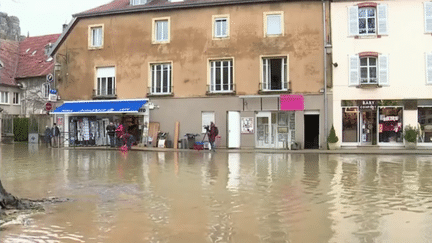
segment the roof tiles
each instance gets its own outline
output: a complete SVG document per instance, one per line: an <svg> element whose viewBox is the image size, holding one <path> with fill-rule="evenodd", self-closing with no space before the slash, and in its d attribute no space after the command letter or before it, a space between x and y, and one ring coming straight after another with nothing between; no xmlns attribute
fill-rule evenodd
<svg viewBox="0 0 432 243"><path fill-rule="evenodd" d="M9 85L16 85L15 79L14 79L18 63L18 56L19 42L15 41L5 40L0 40L0 60L3 67L0 68L0 84Z"/></svg>

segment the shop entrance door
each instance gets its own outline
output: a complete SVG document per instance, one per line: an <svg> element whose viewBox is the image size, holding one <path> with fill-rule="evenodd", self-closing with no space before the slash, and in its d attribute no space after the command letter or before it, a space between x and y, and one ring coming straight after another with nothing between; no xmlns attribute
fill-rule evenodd
<svg viewBox="0 0 432 243"><path fill-rule="evenodd" d="M256 140L255 138L257 148L269 148L273 147L271 129L271 112L258 112L256 116Z"/></svg>
<svg viewBox="0 0 432 243"><path fill-rule="evenodd" d="M377 123L377 111L375 110L362 110L361 113L361 125L360 129L361 131L360 135L361 141L361 145L365 146L370 145L376 145L377 143L376 139L377 129L376 131Z"/></svg>
<svg viewBox="0 0 432 243"><path fill-rule="evenodd" d="M307 114L309 115L304 115L304 148L307 149L319 149L319 114L314 115L316 114L311 115Z"/></svg>
<svg viewBox="0 0 432 243"><path fill-rule="evenodd" d="M106 131L106 127L109 123L109 119L105 119L99 120L99 136L97 140L97 145L104 145L102 146L108 145L107 135Z"/></svg>

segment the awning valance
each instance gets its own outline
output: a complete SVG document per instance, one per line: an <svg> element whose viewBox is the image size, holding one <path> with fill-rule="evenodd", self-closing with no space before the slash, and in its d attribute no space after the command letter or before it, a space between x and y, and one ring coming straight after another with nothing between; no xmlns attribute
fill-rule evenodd
<svg viewBox="0 0 432 243"><path fill-rule="evenodd" d="M142 99L138 100L116 100L80 101L66 102L62 105L49 113L54 114L70 114L93 113L136 113L149 101L146 99Z"/></svg>

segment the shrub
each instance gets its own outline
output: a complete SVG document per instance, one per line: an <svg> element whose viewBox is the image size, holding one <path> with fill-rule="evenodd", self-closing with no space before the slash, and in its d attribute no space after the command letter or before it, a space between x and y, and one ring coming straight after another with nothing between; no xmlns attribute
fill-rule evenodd
<svg viewBox="0 0 432 243"><path fill-rule="evenodd" d="M328 138L328 143L335 143L339 141L337 140L339 140L337 136L333 125L332 125Z"/></svg>
<svg viewBox="0 0 432 243"><path fill-rule="evenodd" d="M29 122L29 119L27 118L14 118L13 121L13 125L14 141L28 141Z"/></svg>
<svg viewBox="0 0 432 243"><path fill-rule="evenodd" d="M419 133L418 129L413 126L409 125L404 127L404 133L403 135L404 139L408 142L416 143L417 142L417 138L419 134Z"/></svg>

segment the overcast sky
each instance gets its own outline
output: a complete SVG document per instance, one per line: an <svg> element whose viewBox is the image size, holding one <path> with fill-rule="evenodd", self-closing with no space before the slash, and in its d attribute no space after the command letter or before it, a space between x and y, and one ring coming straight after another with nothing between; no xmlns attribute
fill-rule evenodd
<svg viewBox="0 0 432 243"><path fill-rule="evenodd" d="M60 33L62 32L62 25L66 23L67 25L72 19L72 14L78 13L110 2L113 0L0 0L0 12L4 12L11 16L16 16L20 19L21 35L27 36L28 31L31 36L37 36Z"/></svg>

